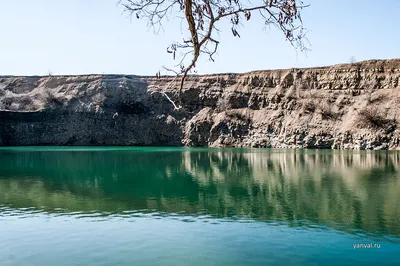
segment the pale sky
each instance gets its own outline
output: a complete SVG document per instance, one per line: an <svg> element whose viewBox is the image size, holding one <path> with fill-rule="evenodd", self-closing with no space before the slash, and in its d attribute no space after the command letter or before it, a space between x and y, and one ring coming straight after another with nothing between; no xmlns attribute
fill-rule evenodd
<svg viewBox="0 0 400 266"><path fill-rule="evenodd" d="M164 66L171 67L176 63L166 51L166 47L174 41L183 39L182 32L188 27L183 23L182 30L178 19L165 25L164 31L155 36L152 30L147 28L145 22L134 19L130 21L126 14L122 14L123 8L117 5L118 0L0 0L0 75L47 75L49 71L53 74L90 74L94 73L119 74L153 75ZM307 36L311 44L311 51L306 54L294 50L285 40L283 34L274 28L263 30L264 26L260 20L253 19L240 30L241 38L234 38L228 27L221 26L219 51L215 62L209 62L206 57L201 58L197 68L199 74L233 72L245 72L254 70L320 66L348 62L353 55L357 60L400 58L400 0L304 0L310 7L302 13L305 26L309 31Z"/></svg>

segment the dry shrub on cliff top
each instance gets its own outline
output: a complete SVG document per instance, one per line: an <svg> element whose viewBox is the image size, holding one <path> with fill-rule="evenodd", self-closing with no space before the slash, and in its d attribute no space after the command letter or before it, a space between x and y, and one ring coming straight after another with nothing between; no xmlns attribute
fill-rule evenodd
<svg viewBox="0 0 400 266"><path fill-rule="evenodd" d="M182 42L174 42L167 48L167 52L173 56L173 59L178 59L177 70L166 69L174 72L176 75L181 77L179 94L178 96L180 107L182 107L182 101L181 97L184 81L187 75L194 69L201 54L207 55L211 61L214 61L213 57L217 51L219 43L218 38L218 26L224 21L230 24L231 31L234 37L240 37L239 31L239 27L244 21L248 21L255 16L259 16L265 25L270 26L275 26L281 31L288 42L295 47L303 51L307 49L304 43L305 37L305 33L300 12L308 5L304 5L303 0L268 0L258 1L226 0L121 0L118 2L123 6L125 11L129 13L131 17L142 18L148 21L148 27L153 28L155 32L159 32L163 28L163 24L173 18L179 18L186 21L188 27L188 31ZM185 58L188 56L192 58Z"/></svg>
<svg viewBox="0 0 400 266"><path fill-rule="evenodd" d="M368 107L358 112L358 126L360 127L378 129L382 129L386 131L387 132L391 132L395 130L397 125L397 123L395 119L387 119L386 117L378 108L374 107Z"/></svg>

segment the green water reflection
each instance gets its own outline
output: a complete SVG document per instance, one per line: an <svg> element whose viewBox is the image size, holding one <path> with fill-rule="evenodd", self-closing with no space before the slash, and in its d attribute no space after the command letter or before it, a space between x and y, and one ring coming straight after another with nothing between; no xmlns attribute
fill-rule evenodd
<svg viewBox="0 0 400 266"><path fill-rule="evenodd" d="M396 152L281 150L157 148L105 148L101 149L27 148L1 148L0 153L0 205L16 209L31 208L50 213L99 213L103 215L157 212L167 214L172 213L192 216L207 215L212 217L277 222L294 226L307 225L325 226L349 232L396 237L400 237L400 153Z"/></svg>

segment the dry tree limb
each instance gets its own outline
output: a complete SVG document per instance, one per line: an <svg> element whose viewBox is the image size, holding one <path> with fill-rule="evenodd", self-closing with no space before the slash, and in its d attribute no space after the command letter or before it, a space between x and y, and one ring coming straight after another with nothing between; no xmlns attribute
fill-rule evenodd
<svg viewBox="0 0 400 266"><path fill-rule="evenodd" d="M180 109L183 105L181 96L185 80L189 73L195 69L197 61L201 54L206 54L212 62L214 61L213 57L218 50L219 42L212 34L219 31L216 25L224 19L231 25L232 34L236 37L240 37L238 29L242 21L249 21L253 16L253 12L258 11L255 15L260 14L266 25L274 25L283 33L287 41L294 47L302 51L308 50L305 44L305 29L301 17L301 10L309 6L304 4L302 0L259 0L255 1L231 0L120 0L119 2L130 15L139 18L147 19L149 27L154 28L155 32L159 31L162 27L163 23L171 16L176 17L182 17L186 20L188 27L188 37L181 42L177 42L172 44L167 48L167 52L172 54L173 58L176 59L178 50L182 52L178 66L180 70L174 71L176 75L180 77L180 82L178 100ZM192 58L185 67L185 60L188 54L193 54Z"/></svg>
<svg viewBox="0 0 400 266"><path fill-rule="evenodd" d="M167 92L161 91L154 91L150 94L152 95L157 92L160 93L167 98L168 101L171 102L174 107L174 110L179 110L183 107L181 106L177 106L175 102L165 93ZM170 88L174 82L175 82L178 77L177 75L167 86L166 89ZM149 86L149 88L156 88L160 90L161 88L158 86Z"/></svg>

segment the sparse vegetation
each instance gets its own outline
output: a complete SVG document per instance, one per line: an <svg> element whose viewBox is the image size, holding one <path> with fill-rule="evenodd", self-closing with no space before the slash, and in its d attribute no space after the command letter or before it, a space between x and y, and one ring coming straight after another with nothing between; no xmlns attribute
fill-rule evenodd
<svg viewBox="0 0 400 266"><path fill-rule="evenodd" d="M322 102L324 103L319 104L318 108L318 112L320 113L323 120L329 119L336 120L340 117L341 113L334 111L330 104L326 102Z"/></svg>
<svg viewBox="0 0 400 266"><path fill-rule="evenodd" d="M314 113L316 109L316 105L312 100L308 100L310 101L303 102L302 108L303 106L303 111L306 113Z"/></svg>
<svg viewBox="0 0 400 266"><path fill-rule="evenodd" d="M395 119L387 119L385 115L384 115L376 109L378 108L373 108L369 107L371 108L366 108L360 111L359 112L359 126L362 127L378 129L382 129L386 131L387 132L391 132L395 130L397 125L397 123Z"/></svg>
<svg viewBox="0 0 400 266"><path fill-rule="evenodd" d="M21 98L17 101L21 104L21 108L27 108L27 106L31 106L33 103L33 102L32 98L28 96L25 96Z"/></svg>
<svg viewBox="0 0 400 266"><path fill-rule="evenodd" d="M33 100L28 96L24 96L14 97L10 96L12 97L4 98L0 101L0 110L10 110L8 111L21 109L28 110L32 110L35 108Z"/></svg>
<svg viewBox="0 0 400 266"><path fill-rule="evenodd" d="M12 103L12 99L10 98L3 98L1 102L0 100L0 110L6 110L10 109L10 107Z"/></svg>

